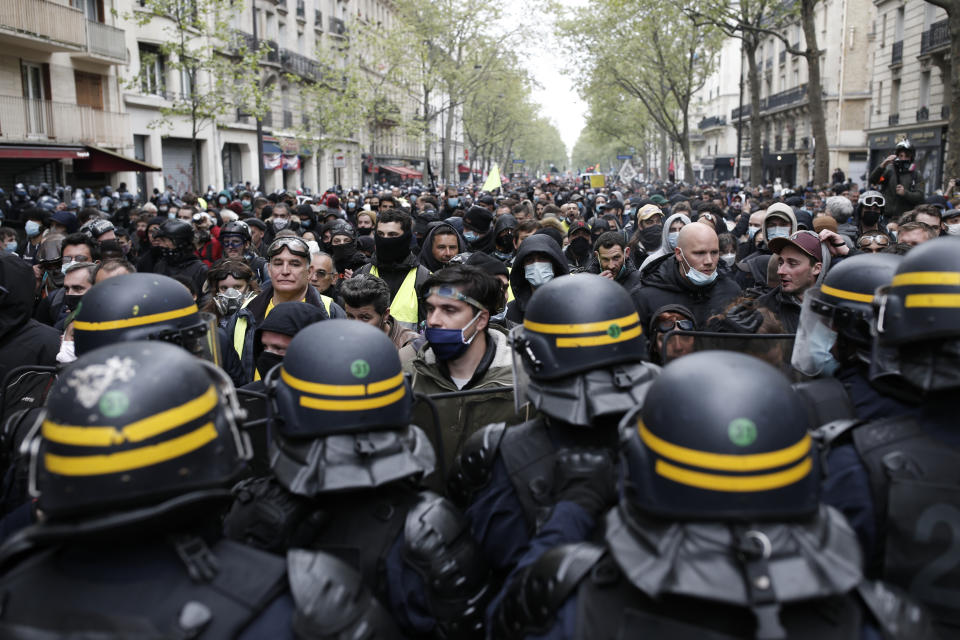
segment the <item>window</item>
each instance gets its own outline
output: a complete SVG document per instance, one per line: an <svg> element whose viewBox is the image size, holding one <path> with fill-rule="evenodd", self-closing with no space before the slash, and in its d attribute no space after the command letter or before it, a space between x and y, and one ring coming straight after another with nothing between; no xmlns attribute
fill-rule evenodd
<svg viewBox="0 0 960 640"><path fill-rule="evenodd" d="M880 34L881 38L880 44L881 48L885 47L886 42L887 20L887 13L884 13L882 17L882 22Z"/></svg>
<svg viewBox="0 0 960 640"><path fill-rule="evenodd" d="M192 97L194 93L194 82L191 74L196 74L196 70L191 68L191 64L189 60L184 63L186 65L180 70L181 96L182 99L186 99Z"/></svg>
<svg viewBox="0 0 960 640"><path fill-rule="evenodd" d="M881 113L882 109L883 87L883 80L879 80L878 91L876 102L876 112L877 114Z"/></svg>
<svg viewBox="0 0 960 640"><path fill-rule="evenodd" d="M141 91L146 94L163 95L165 88L165 71L163 55L157 46L140 43L139 47Z"/></svg>
<svg viewBox="0 0 960 640"><path fill-rule="evenodd" d="M904 26L905 10L902 6L897 9L895 27L894 42L899 42L903 40L904 36Z"/></svg>
<svg viewBox="0 0 960 640"><path fill-rule="evenodd" d="M889 113L892 115L899 113L900 83L899 79L893 80L891 85Z"/></svg>
<svg viewBox="0 0 960 640"><path fill-rule="evenodd" d="M920 77L919 94L919 107L929 107L931 72L928 70L921 73Z"/></svg>

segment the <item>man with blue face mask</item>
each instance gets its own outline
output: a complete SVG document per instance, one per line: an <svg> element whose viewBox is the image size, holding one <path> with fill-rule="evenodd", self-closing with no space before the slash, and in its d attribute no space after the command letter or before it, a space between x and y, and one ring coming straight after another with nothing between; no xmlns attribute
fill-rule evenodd
<svg viewBox="0 0 960 640"><path fill-rule="evenodd" d="M684 226L679 232L676 249L652 262L642 271L641 285L630 292L641 318L642 326L648 326L652 315L656 310L666 305L684 305L694 314L696 326L705 326L709 317L721 311L740 294L740 288L733 280L718 272L719 254L719 243L717 235L713 228L707 224L696 222Z"/></svg>
<svg viewBox="0 0 960 640"><path fill-rule="evenodd" d="M497 309L501 296L501 285L495 277L476 267L464 265L453 265L432 274L419 289L426 314L425 343L414 352L413 345L405 347L400 354L406 371L412 374L411 383L414 392L425 394L449 393L461 390L488 390L490 392L436 400L440 425L435 432L428 431L434 439L437 432L444 441L433 443L436 451L444 459L444 468L449 468L460 446L471 433L492 421L521 422L514 410L512 362L507 334L502 327L489 324L491 311ZM414 413L413 423L418 424L432 424L433 419L427 405L420 403Z"/></svg>

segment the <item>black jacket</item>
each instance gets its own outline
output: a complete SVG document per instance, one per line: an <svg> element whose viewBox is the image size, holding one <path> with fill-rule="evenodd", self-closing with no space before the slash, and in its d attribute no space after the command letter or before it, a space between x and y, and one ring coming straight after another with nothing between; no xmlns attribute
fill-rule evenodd
<svg viewBox="0 0 960 640"><path fill-rule="evenodd" d="M507 306L506 319L515 323L522 323L525 313L525 308L534 290L525 277L523 262L530 253L543 253L549 255L553 264L555 277L569 274L567 261L560 248L554 239L545 234L536 233L525 239L519 247L510 275L510 286L515 298Z"/></svg>
<svg viewBox="0 0 960 640"><path fill-rule="evenodd" d="M420 264L426 267L431 272L435 272L445 266L432 255L432 244L434 235L441 229L447 234L452 233L456 235L458 242L458 253L462 253L466 250L467 244L465 240L462 236L453 226L446 222L439 222L432 225L424 238L419 255Z"/></svg>
<svg viewBox="0 0 960 640"><path fill-rule="evenodd" d="M781 323L785 333L796 333L799 324L801 309L801 303L793 296L783 293L781 286L777 286L776 288L757 298L757 304L768 309L773 312Z"/></svg>
<svg viewBox="0 0 960 640"><path fill-rule="evenodd" d="M641 277L642 285L632 290L631 294L638 311L642 326L648 326L655 310L666 305L682 305L690 309L694 316L697 326L706 326L708 317L722 311L726 306L740 295L740 286L721 273L713 283L702 287L692 284L680 270L673 254L668 254L659 258L648 266Z"/></svg>
<svg viewBox="0 0 960 640"><path fill-rule="evenodd" d="M60 335L58 331L37 321L32 318L34 295L34 275L32 267L19 257L8 254L0 256L0 286L6 289L7 293L0 292L0 381L12 368L28 365L56 365L55 359L60 347Z"/></svg>
<svg viewBox="0 0 960 640"><path fill-rule="evenodd" d="M160 259L155 265L153 271L155 273L171 277L184 276L192 280L196 288L196 292L198 299L202 296L207 274L208 268L196 254L189 254L172 261L165 257Z"/></svg>

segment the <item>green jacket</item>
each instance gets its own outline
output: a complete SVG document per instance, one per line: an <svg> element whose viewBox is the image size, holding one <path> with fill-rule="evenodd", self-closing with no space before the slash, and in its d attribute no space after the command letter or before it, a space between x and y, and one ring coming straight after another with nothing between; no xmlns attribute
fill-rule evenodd
<svg viewBox="0 0 960 640"><path fill-rule="evenodd" d="M439 429L435 428L428 404L421 401L415 405L413 423L421 427L429 436L437 454L439 469L449 470L462 445L471 434L490 423L502 422L518 424L526 420L526 415L517 416L514 408L512 360L506 332L500 328L492 325L488 328L488 348L473 378L462 390L489 389L489 393L435 400L439 416ZM411 383L414 392L427 395L459 391L430 349L429 343L425 343L413 358L404 362L404 370L412 375ZM445 478L436 477L434 482L445 482ZM439 463L442 456L443 468Z"/></svg>

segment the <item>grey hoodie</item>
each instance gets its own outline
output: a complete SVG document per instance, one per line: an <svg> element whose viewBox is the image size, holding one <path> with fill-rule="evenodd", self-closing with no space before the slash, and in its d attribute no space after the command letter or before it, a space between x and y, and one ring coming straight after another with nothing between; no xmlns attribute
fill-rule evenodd
<svg viewBox="0 0 960 640"><path fill-rule="evenodd" d="M682 220L685 225L691 224L690 218L685 213L676 213L669 216L665 221L663 225L661 243L660 247L655 251L647 256L641 265L639 271L643 272L646 267L655 260L660 257L667 254L668 252L672 253L673 249L669 247L668 237L670 232L670 228L673 222L678 219Z"/></svg>

